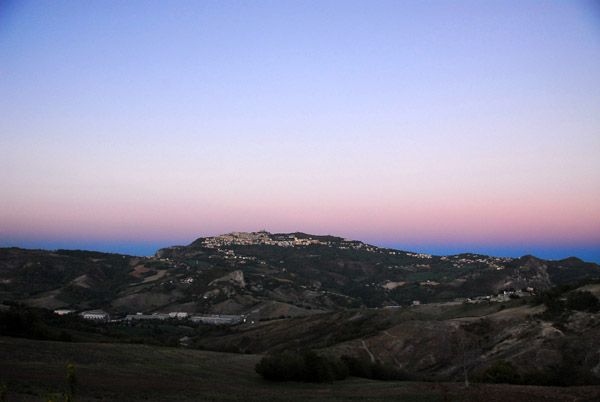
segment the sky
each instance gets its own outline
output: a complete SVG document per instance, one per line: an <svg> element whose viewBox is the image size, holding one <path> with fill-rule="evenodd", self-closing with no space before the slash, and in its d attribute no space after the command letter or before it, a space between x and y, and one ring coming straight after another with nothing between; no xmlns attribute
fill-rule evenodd
<svg viewBox="0 0 600 402"><path fill-rule="evenodd" d="M302 232L334 235L392 248L438 254L473 252L502 256L532 255L555 259L573 256L600 263L600 5L592 1L266 1L49 1L3 1L0 5L0 245L52 249L69 247L149 256L162 247L191 243L195 238L236 231Z"/></svg>

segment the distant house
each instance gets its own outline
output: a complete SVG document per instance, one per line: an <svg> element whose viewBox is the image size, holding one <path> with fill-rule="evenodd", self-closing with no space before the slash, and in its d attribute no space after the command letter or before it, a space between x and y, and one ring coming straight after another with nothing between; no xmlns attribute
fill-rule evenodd
<svg viewBox="0 0 600 402"><path fill-rule="evenodd" d="M105 312L100 310L95 310L97 311L86 311L81 313L81 314L84 319L102 321L107 321L111 320L109 314Z"/></svg>
<svg viewBox="0 0 600 402"><path fill-rule="evenodd" d="M77 310L69 309L56 309L58 310L54 310L54 313L61 316L64 315L66 315L74 313Z"/></svg>
<svg viewBox="0 0 600 402"><path fill-rule="evenodd" d="M170 312L169 315L170 318L185 319L187 319L189 315L187 312Z"/></svg>
<svg viewBox="0 0 600 402"><path fill-rule="evenodd" d="M156 313L149 315L145 315L141 313L138 313L134 315L127 315L125 318L126 321L139 320L166 320L170 318L170 314L164 314Z"/></svg>
<svg viewBox="0 0 600 402"><path fill-rule="evenodd" d="M243 321L244 317L241 315L207 315L205 316L192 316L190 319L195 323L200 323L216 325L231 325L239 323Z"/></svg>

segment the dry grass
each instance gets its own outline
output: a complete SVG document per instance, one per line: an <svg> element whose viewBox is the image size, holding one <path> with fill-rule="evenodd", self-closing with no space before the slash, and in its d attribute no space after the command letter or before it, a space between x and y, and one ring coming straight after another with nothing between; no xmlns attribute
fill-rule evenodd
<svg viewBox="0 0 600 402"><path fill-rule="evenodd" d="M0 337L0 377L8 386L7 401L43 401L45 396L62 390L65 385L64 373L68 361L74 365L79 382L77 401L83 402L104 400L121 401L214 401L218 402L243 401L443 401L594 401L600 394L600 387L553 388L498 385L476 385L468 389L457 383L391 382L381 382L354 378L329 384L287 383L274 383L263 381L252 369L261 356L208 352L175 348L163 348L138 345L68 343L37 341Z"/></svg>

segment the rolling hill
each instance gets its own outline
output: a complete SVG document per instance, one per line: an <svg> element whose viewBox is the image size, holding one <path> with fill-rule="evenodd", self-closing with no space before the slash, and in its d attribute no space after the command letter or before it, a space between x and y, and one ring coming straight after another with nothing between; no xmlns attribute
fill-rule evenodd
<svg viewBox="0 0 600 402"><path fill-rule="evenodd" d="M465 373L480 380L495 362L509 362L524 383L574 386L600 383L600 301L600 266L573 258L554 261L527 255L517 259L473 254L437 256L377 247L353 240L300 233L274 234L263 232L237 233L198 239L187 246L174 246L158 250L151 258L77 250L31 250L15 248L0 248L0 334L38 340L13 342L21 348L49 348L47 341L89 343L91 350L137 350L138 346L98 346L95 342L114 344L139 343L177 347L182 350L232 352L249 356L240 360L247 369L263 355L312 351L337 358L345 356L407 372L412 378L441 381L461 379ZM44 309L70 308L76 310L103 309L117 319L134 312L151 313L230 314L243 315L245 322L231 326L214 326L175 320L159 323L154 320L134 324L124 320L106 324L87 322L78 317L59 317ZM12 338L5 338L3 354L11 356L10 346ZM78 347L59 346L67 351ZM220 354L207 354L216 360Z"/></svg>
<svg viewBox="0 0 600 402"><path fill-rule="evenodd" d="M9 248L0 249L0 300L18 301L30 305L48 308L103 309L113 314L181 311L196 313L247 314L256 319L286 316L301 316L347 308L411 305L415 301L422 303L442 302L479 297L494 297L506 291L539 292L554 286L600 275L599 264L584 262L574 257L562 260L544 260L529 255L518 258L495 257L473 254L436 256L377 247L353 240L300 233L274 234L263 232L235 233L198 239L187 246L175 246L158 250L155 256L143 257L75 250L60 250L52 251Z"/></svg>

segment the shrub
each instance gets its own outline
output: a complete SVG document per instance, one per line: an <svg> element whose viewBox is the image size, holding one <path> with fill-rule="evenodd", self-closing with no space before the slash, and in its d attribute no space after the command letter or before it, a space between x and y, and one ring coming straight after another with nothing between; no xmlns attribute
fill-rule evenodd
<svg viewBox="0 0 600 402"><path fill-rule="evenodd" d="M257 365L255 369L258 374L269 380L278 381L303 380L306 372L306 368L304 360L298 353L285 352L280 354L263 357Z"/></svg>
<svg viewBox="0 0 600 402"><path fill-rule="evenodd" d="M349 374L350 376L366 378L373 378L372 368L372 364L370 362L353 357L349 356L342 356L342 360L349 370Z"/></svg>
<svg viewBox="0 0 600 402"><path fill-rule="evenodd" d="M383 365L378 362L372 366L372 379L384 381L389 381L408 380L407 375L403 372L394 368L394 367Z"/></svg>
<svg viewBox="0 0 600 402"><path fill-rule="evenodd" d="M305 368L305 375L303 379L306 381L317 382L330 382L334 380L341 380L347 377L349 372L348 368L340 360L327 356L320 356L313 352L306 352L303 357Z"/></svg>
<svg viewBox="0 0 600 402"><path fill-rule="evenodd" d="M587 291L577 291L573 292L570 292L567 297L567 306L569 309L581 311L586 311L594 313L600 311L600 302L591 292Z"/></svg>
<svg viewBox="0 0 600 402"><path fill-rule="evenodd" d="M289 381L328 382L345 379L348 375L359 377L380 380L407 380L407 375L403 372L394 368L380 364L358 359L354 357L344 356L340 359L330 356L317 354L313 352L307 352L301 355L293 352L284 352L284 353L263 357L256 367L256 372L266 379L276 381Z"/></svg>
<svg viewBox="0 0 600 402"><path fill-rule="evenodd" d="M493 365L486 369L479 379L483 382L494 383L499 383L516 384L520 383L521 379L518 370L510 361L498 360Z"/></svg>
<svg viewBox="0 0 600 402"><path fill-rule="evenodd" d="M74 397L75 393L75 389L78 381L73 365L69 363L67 366L66 374L67 384L67 391L66 395L65 400L72 401Z"/></svg>

